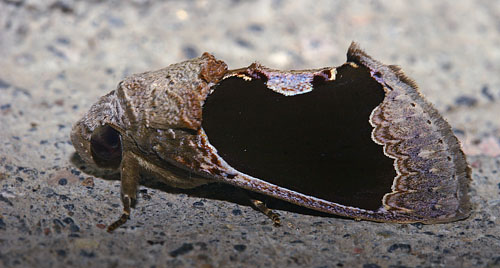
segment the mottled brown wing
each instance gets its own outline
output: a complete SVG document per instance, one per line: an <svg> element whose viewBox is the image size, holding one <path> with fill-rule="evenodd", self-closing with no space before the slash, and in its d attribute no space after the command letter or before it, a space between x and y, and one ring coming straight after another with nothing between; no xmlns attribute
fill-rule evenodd
<svg viewBox="0 0 500 268"><path fill-rule="evenodd" d="M336 68L288 72L276 71L255 64L231 73L213 88L204 105L201 134L210 153L226 176L218 176L222 181L282 199L299 205L334 214L377 221L434 223L451 221L467 217L470 211L468 188L470 176L463 152L449 125L418 92L415 83L406 77L397 67L384 65L372 59L353 43L348 52L348 63Z"/></svg>

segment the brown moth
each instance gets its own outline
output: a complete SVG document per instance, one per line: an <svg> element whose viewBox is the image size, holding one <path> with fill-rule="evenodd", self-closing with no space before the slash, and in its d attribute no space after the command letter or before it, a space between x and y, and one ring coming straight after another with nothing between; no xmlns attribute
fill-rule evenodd
<svg viewBox="0 0 500 268"><path fill-rule="evenodd" d="M102 168L118 169L121 175L121 195L124 211L120 219L108 227L108 232L125 223L135 202L139 176L143 174L153 176L174 187L190 188L213 182L223 182L315 210L347 217L382 222L413 223L441 223L467 218L471 208L468 195L470 172L463 152L449 125L418 91L416 85L396 66L383 64L373 59L360 49L356 43L352 43L347 53L347 62L339 67L296 71L278 71L256 64L240 69L228 70L226 64L207 53L198 58L172 65L160 70L133 75L120 82L117 88L101 98L73 128L70 138L79 155L87 162ZM254 205L279 224L279 218L260 201L252 200Z"/></svg>

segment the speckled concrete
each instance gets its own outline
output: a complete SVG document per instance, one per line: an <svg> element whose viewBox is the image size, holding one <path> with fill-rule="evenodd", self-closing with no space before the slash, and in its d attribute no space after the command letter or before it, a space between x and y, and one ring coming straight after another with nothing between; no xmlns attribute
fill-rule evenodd
<svg viewBox="0 0 500 268"><path fill-rule="evenodd" d="M500 74L500 1L181 1L147 1L0 0L0 267L275 267L500 267ZM316 215L277 203L284 225L276 229L263 215L241 202L236 191L230 187L212 186L186 192L146 183L140 190L139 203L127 225L112 234L106 233L104 227L120 215L119 184L115 176L86 169L74 154L69 138L70 127L98 97L113 89L122 78L133 73L156 69L209 51L235 68L245 66L256 60L270 67L285 69L299 69L343 64L348 45L353 40L358 41L369 54L385 63L399 64L420 85L421 90L449 121L463 144L473 171L471 194L475 209L470 218L459 222L438 225L404 224L383 224Z"/></svg>

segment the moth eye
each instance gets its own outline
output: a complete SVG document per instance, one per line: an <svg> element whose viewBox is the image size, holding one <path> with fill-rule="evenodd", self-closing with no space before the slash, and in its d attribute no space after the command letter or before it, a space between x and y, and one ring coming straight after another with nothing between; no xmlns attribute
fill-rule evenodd
<svg viewBox="0 0 500 268"><path fill-rule="evenodd" d="M120 133L108 125L104 125L97 128L93 131L90 142L91 142L91 150L92 156L97 166L105 168L117 168L120 164L122 157L122 146L121 137Z"/></svg>

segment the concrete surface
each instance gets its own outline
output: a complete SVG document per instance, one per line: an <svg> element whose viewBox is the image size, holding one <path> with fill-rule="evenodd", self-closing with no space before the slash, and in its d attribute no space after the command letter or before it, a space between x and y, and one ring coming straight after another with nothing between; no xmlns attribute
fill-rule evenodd
<svg viewBox="0 0 500 268"><path fill-rule="evenodd" d="M500 267L500 61L500 1L147 1L1 0L0 8L0 267L364 267ZM368 53L382 62L401 65L408 75L416 80L422 91L450 122L463 144L473 171L471 194L475 209L470 218L459 222L436 225L371 223L318 215L278 205L284 226L276 229L263 215L239 201L235 189L219 186L206 187L197 191L183 192L152 184L140 187L139 203L127 225L112 234L106 233L104 227L120 215L119 184L115 176L82 170L69 139L70 127L100 96L113 89L122 78L133 73L157 69L209 51L227 62L232 69L245 66L256 60L273 68L294 69L341 65L344 61L347 48L352 39L358 42Z"/></svg>

